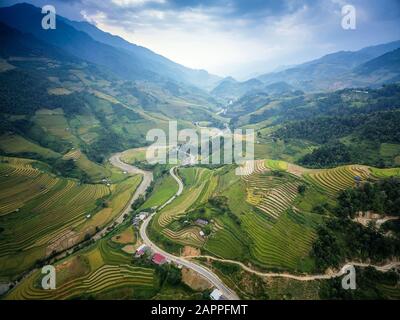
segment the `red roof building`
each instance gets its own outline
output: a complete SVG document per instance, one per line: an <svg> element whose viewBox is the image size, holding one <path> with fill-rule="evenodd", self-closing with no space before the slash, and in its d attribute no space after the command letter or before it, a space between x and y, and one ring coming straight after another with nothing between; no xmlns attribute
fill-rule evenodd
<svg viewBox="0 0 400 320"><path fill-rule="evenodd" d="M152 261L158 265L160 265L166 262L166 258L162 255L158 253L155 253L152 258Z"/></svg>

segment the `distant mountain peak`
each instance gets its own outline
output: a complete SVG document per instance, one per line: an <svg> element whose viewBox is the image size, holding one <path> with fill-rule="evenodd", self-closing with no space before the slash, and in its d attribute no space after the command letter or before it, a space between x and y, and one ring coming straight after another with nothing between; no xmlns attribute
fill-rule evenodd
<svg viewBox="0 0 400 320"><path fill-rule="evenodd" d="M213 88L221 78L210 74L204 70L196 70L185 67L147 49L127 41L122 38L100 30L94 25L85 21L72 21L58 14L57 28L50 32L41 28L42 14L40 8L26 3L22 3L7 7L0 8L0 21L24 33L30 33L40 40L60 48L76 57L104 67L121 77L128 79L156 80L160 78L169 79L177 82L207 90Z"/></svg>

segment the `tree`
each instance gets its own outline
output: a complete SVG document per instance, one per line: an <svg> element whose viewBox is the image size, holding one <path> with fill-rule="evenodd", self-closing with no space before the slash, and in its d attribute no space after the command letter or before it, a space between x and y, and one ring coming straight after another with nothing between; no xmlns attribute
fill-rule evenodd
<svg viewBox="0 0 400 320"><path fill-rule="evenodd" d="M299 185L297 189L298 189L298 193L302 195L304 195L304 194L306 190L306 187L303 183L302 185Z"/></svg>

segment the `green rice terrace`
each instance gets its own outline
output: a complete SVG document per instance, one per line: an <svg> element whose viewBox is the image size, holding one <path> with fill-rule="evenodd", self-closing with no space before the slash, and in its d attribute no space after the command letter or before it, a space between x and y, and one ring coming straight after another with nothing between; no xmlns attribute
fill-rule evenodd
<svg viewBox="0 0 400 320"><path fill-rule="evenodd" d="M95 244L87 247L77 253L59 261L55 266L57 274L57 290L46 291L41 288L41 275L39 270L28 276L18 287L4 298L9 299L118 299L165 299L170 298L179 299L201 299L201 294L182 284L176 283L174 288L168 282L160 269L145 261L132 261L132 253L138 245L134 230L125 224Z"/></svg>
<svg viewBox="0 0 400 320"><path fill-rule="evenodd" d="M312 252L314 243L317 239L319 227L331 219L329 209L336 205L339 192L365 182L399 175L399 168L381 169L358 165L343 166L331 169L308 169L283 161L266 159L254 161L254 172L241 176L236 176L234 164L213 168L193 166L179 167L177 173L184 185L183 192L168 205L162 206L178 191L178 185L168 172L169 166L155 168L156 178L148 195L135 209L135 213L158 210L147 230L152 240L166 250L209 266L232 288L243 298L282 298L291 291L289 298L313 299L320 298L321 291L330 281L314 281L306 283L288 279L262 281L262 289L257 287L255 276L234 265L230 261L238 262L257 272L286 272L299 275L314 274L319 272ZM96 184L89 184L55 175L46 164L39 161L3 156L0 164L1 184L0 219L2 223L0 257L2 281L8 281L34 266L38 261L86 240L103 226L108 225L125 207L141 180L140 175L130 176L106 165L99 168L113 172L112 178ZM57 277L57 289L51 292L40 290L40 273L37 269L6 295L6 299L151 298L169 298L177 292L184 298L201 298L203 293L184 284L172 287L160 278L160 271L150 261L131 258L141 243L137 230L131 227L129 220L103 238L75 252L70 252L56 263ZM128 163L139 163L143 161L143 149L132 149L123 154L122 159ZM70 150L63 158L78 159L82 154L79 150ZM390 284L386 292L391 297L398 293ZM314 209L325 203L325 212ZM211 263L207 256L219 259ZM247 283L244 289L236 283Z"/></svg>
<svg viewBox="0 0 400 320"><path fill-rule="evenodd" d="M386 23L396 24L399 16L381 20L387 43L383 43L377 32L347 40L344 33L332 40L312 36L312 30L341 32L339 24L341 1L331 1L321 17L309 6L284 3L276 8L242 5L233 1L211 4L144 1L113 1L100 7L92 1L75 1L57 6L57 28L46 29L43 24L43 9L30 4L0 5L0 300L143 299L263 299L400 299L400 40ZM279 28L264 28L262 34L283 32L284 43L258 43L255 36L241 46L243 57L230 50L214 57L207 42L200 51L181 40L179 44L191 47L174 55L174 32L191 32L197 28L175 28L175 22L184 25L198 19L202 30L216 30L215 38L226 36L225 19L235 19L234 28L258 31L257 18L277 21ZM151 46L166 51L197 69L186 67L139 45L124 40L129 27L146 28L142 44L151 38L153 21L164 30L167 39ZM341 290L341 280L348 265L357 268L357 290ZM56 290L42 289L42 266L51 265L56 268ZM301 28L294 25L310 14L314 15L305 42L291 39ZM133 13L122 16L128 23L111 25L117 37L98 28L109 28L113 13ZM324 48L344 50L301 62L302 57L324 54ZM221 49L235 44L222 38L214 44ZM159 160L165 155L168 163L150 161L148 150ZM154 8L167 13L165 17L150 14ZM328 15L334 13L339 22L332 31L333 21ZM363 15L370 17L369 5L363 4ZM207 65L220 72L225 76L209 73ZM70 21L67 16L82 17L81 21ZM178 161L171 161L172 152L178 153ZM362 43L372 46L352 51ZM250 155L249 160L242 163L238 158ZM144 13L148 21L137 23ZM176 16L173 23L160 23ZM381 11L390 10L386 3Z"/></svg>
<svg viewBox="0 0 400 320"><path fill-rule="evenodd" d="M100 228L114 219L123 209L141 180L140 176L126 176L118 181L99 184L84 184L76 180L59 177L48 171L48 167L43 163L36 161L17 158L1 157L0 162L0 211L1 231L0 260L1 270L0 279L5 280L10 280L20 273L34 265L37 261L55 253L69 248L93 234Z"/></svg>
<svg viewBox="0 0 400 320"><path fill-rule="evenodd" d="M361 181L373 180L383 175L389 176L398 174L397 169L380 169L364 166L352 165L329 169L308 169L282 161L270 160L256 160L254 173L240 178L234 175L233 168L225 167L211 171L205 168L183 168L178 171L185 184L184 193L172 204L162 209L156 216L151 226L151 233L155 241L164 243L165 247L178 253L186 246L190 246L201 249L201 254L213 256L224 259L241 261L252 267L264 270L278 270L299 273L312 273L316 271L314 259L310 255L313 243L317 236L317 229L328 217L312 210L321 202L334 206L339 191L356 186L355 177L359 177ZM147 199L150 203L159 195L155 193ZM301 186L305 188L305 193L300 192ZM206 225L200 220L206 220Z"/></svg>

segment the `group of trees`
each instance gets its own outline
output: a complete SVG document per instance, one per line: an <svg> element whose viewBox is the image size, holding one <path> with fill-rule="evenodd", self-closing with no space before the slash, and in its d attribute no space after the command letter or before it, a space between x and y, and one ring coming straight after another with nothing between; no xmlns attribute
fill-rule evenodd
<svg viewBox="0 0 400 320"><path fill-rule="evenodd" d="M346 260L369 260L378 262L391 257L400 255L400 237L386 237L382 231L371 226L366 227L351 220L357 212L371 210L382 214L399 215L398 208L400 208L400 179L390 178L373 183L366 183L357 188L344 190L339 194L337 207L333 210L336 215L319 228L317 232L318 238L313 244L312 251L312 255L315 259L318 270L324 270L329 267L337 267ZM393 223L397 229L399 224Z"/></svg>
<svg viewBox="0 0 400 320"><path fill-rule="evenodd" d="M228 203L228 198L223 196L219 196L208 199L210 200L207 201L219 211L224 214L227 214L231 220L232 219L239 227L241 225L241 221L239 217L230 210Z"/></svg>
<svg viewBox="0 0 400 320"><path fill-rule="evenodd" d="M339 165L348 164L352 162L354 158L349 147L339 142L335 142L324 145L317 149L313 150L313 152L302 157L299 161L299 163L305 166L310 167L322 168L331 167L335 167Z"/></svg>
<svg viewBox="0 0 400 320"><path fill-rule="evenodd" d="M312 251L312 255L315 259L317 268L322 271L329 267L337 267L346 261L357 260L361 260L365 261L368 259L374 262L379 262L383 260L400 254L400 241L394 238L386 237L380 232L373 228L364 226L345 218L335 218L328 221L325 226L320 227L317 232L318 238L313 244Z"/></svg>
<svg viewBox="0 0 400 320"><path fill-rule="evenodd" d="M16 114L33 115L36 110L43 108L53 109L58 108L62 108L66 114L79 113L84 105L81 100L79 93L74 93L67 95L50 95L47 90L52 87L52 83L47 78L33 72L28 73L17 69L4 73L0 73L0 110L5 113L12 114Z"/></svg>
<svg viewBox="0 0 400 320"><path fill-rule="evenodd" d="M352 133L360 139L365 139L379 142L400 143L400 129L399 125L400 119L400 111L385 111L365 114L333 116L329 117L325 116L319 116L314 118L298 121L290 122L279 129L272 135L276 138L283 139L302 139L321 144L329 143Z"/></svg>
<svg viewBox="0 0 400 320"><path fill-rule="evenodd" d="M395 272L389 272L385 273L377 271L374 267L368 267L366 268L356 268L356 284L357 282L356 290L343 290L341 277L328 280L322 282L319 292L319 298L333 300L331 299L350 300L368 300L389 299L394 298L390 296L390 291L384 290L384 286L395 287L399 280L399 275Z"/></svg>
<svg viewBox="0 0 400 320"><path fill-rule="evenodd" d="M308 140L320 144L326 143L334 139L348 135L357 127L367 120L363 114L359 116L343 117L336 116L332 117L319 117L300 121L292 122L278 129L274 134L275 138L285 139L294 138Z"/></svg>
<svg viewBox="0 0 400 320"><path fill-rule="evenodd" d="M336 211L339 216L353 218L357 212L365 212L370 210L378 213L390 215L399 215L400 201L400 179L394 178L390 178L382 180L375 183L368 183L362 184L359 188L347 189L341 192L338 197L338 206Z"/></svg>

